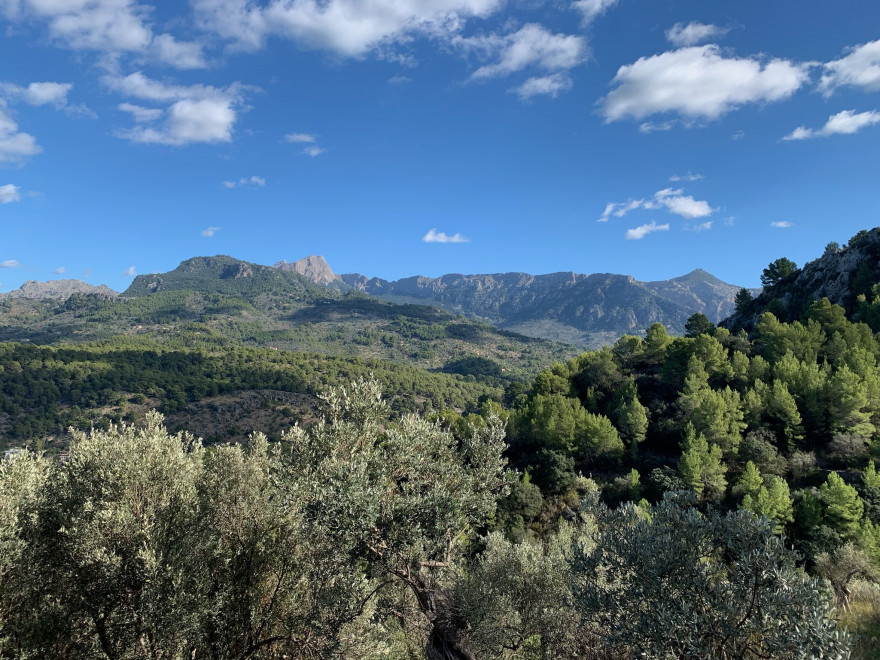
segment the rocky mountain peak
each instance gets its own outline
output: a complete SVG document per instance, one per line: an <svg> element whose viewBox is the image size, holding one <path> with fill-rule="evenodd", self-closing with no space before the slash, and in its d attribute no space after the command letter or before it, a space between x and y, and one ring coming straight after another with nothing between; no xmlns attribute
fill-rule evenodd
<svg viewBox="0 0 880 660"><path fill-rule="evenodd" d="M32 280L25 282L19 289L0 295L12 298L39 299L52 299L65 300L74 294L95 295L106 297L114 297L119 294L105 285L95 286L79 280L71 279L63 279L44 282Z"/></svg>
<svg viewBox="0 0 880 660"><path fill-rule="evenodd" d="M318 284L327 285L342 280L339 276L335 274L327 263L323 256L317 255L312 255L291 263L283 260L273 265L273 267L284 271L295 272Z"/></svg>

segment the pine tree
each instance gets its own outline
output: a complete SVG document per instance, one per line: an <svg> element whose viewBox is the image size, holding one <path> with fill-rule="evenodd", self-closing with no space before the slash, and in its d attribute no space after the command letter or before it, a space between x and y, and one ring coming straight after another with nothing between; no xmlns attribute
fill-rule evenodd
<svg viewBox="0 0 880 660"><path fill-rule="evenodd" d="M820 496L824 506L824 518L831 527L845 538L850 539L855 538L858 533L860 520L863 514L864 506L855 488L846 484L837 472L831 472L826 481L820 488Z"/></svg>
<svg viewBox="0 0 880 660"><path fill-rule="evenodd" d="M682 444L683 453L679 461L679 475L698 497L704 500L719 499L723 494L727 484L724 476L727 470L722 461L723 455L720 447L715 444L710 444L702 433L697 434L692 423L686 426L685 438Z"/></svg>

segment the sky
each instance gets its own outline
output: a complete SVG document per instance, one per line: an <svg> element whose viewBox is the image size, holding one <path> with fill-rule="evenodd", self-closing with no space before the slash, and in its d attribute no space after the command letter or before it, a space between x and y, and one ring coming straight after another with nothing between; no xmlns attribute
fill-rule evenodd
<svg viewBox="0 0 880 660"><path fill-rule="evenodd" d="M147 3L134 0L0 0L0 291L10 291L28 280L74 278L124 291L135 275L170 270L189 257L222 254L262 264L323 254L334 271L395 279L419 274L571 271L624 273L646 281L673 278L700 267L735 285L758 286L762 268L783 255L801 265L821 254L826 244L880 224L880 1L773 0L197 0Z"/></svg>

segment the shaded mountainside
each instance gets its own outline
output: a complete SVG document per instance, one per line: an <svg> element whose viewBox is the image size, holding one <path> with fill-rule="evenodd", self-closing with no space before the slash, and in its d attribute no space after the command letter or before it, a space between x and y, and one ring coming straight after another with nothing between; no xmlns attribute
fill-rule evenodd
<svg viewBox="0 0 880 660"><path fill-rule="evenodd" d="M765 311L770 311L781 321L791 321L803 319L812 302L826 298L832 303L840 306L856 319L868 322L876 332L880 328L873 317L877 315L877 306L880 302L880 293L875 286L880 280L880 227L869 230L864 230L853 236L845 246L841 247L835 243L829 243L823 255L766 287L760 294L724 321L725 326L732 329L746 328L751 329Z"/></svg>
<svg viewBox="0 0 880 660"><path fill-rule="evenodd" d="M7 293L0 293L0 299L20 298L37 300L44 299L50 299L65 300L74 294L87 295L95 295L107 298L117 297L118 293L105 285L96 286L74 279L62 279L43 282L32 280L25 282L20 288Z"/></svg>
<svg viewBox="0 0 880 660"><path fill-rule="evenodd" d="M564 272L536 276L524 273L473 275L450 274L435 278L418 276L392 281L352 274L341 275L343 281L354 289L389 300L435 305L531 336L594 347L613 342L623 334L640 334L653 323L661 321L673 334L681 334L688 317L699 311L715 323L732 312L738 287L725 283L700 269L673 280L644 283L626 275L606 274L588 275Z"/></svg>

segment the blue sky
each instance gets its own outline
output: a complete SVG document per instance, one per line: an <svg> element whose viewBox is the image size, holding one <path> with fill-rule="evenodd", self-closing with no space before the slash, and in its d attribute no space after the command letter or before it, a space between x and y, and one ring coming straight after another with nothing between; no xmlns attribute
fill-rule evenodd
<svg viewBox="0 0 880 660"><path fill-rule="evenodd" d="M322 253L335 270L394 279L416 274L573 271L627 273L644 280L670 278L700 267L736 285L757 286L762 267L781 255L802 263L819 255L826 244L880 223L880 4L875 0L742 2L651 0L200 0L146 4L133 0L0 0L0 292L29 281L71 277L124 290L135 273L165 272L191 256L225 254L264 264Z"/></svg>

